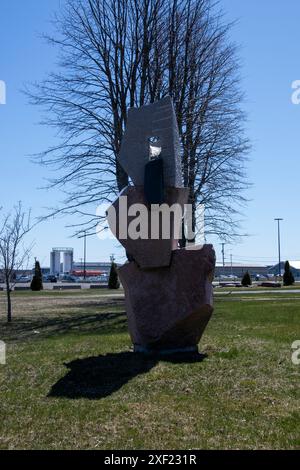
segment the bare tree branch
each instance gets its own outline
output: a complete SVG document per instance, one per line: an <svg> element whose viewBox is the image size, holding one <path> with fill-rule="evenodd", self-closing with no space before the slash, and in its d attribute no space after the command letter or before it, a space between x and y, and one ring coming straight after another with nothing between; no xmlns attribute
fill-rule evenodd
<svg viewBox="0 0 300 470"><path fill-rule="evenodd" d="M225 23L218 3L210 0L82 0L67 0L66 7L55 19L58 34L53 38L47 38L60 52L60 70L27 90L31 102L42 107L45 112L44 124L58 129L60 142L37 156L38 162L56 169L56 177L49 182L50 187L60 189L64 195L61 205L49 211L51 216L59 213L80 215L79 231L87 230L91 233L97 224L94 207L103 202L111 202L128 183L128 177L120 166L117 159L127 119L127 108L152 102L166 95L171 95L175 104L181 139L183 181L190 189L190 202L196 211L197 204L206 204L206 229L208 233L214 233L229 237L239 233L236 217L244 203L243 191L247 186L244 166L250 145L244 133L245 116L241 109L243 95L240 90L239 66L236 46L229 41L230 24Z"/></svg>
<svg viewBox="0 0 300 470"><path fill-rule="evenodd" d="M6 286L7 306L7 321L11 323L12 319L11 290L14 284L14 278L15 272L26 264L27 264L32 247L25 246L23 242L25 237L31 229L30 216L30 211L27 213L23 211L20 201L12 213L4 216L0 225L0 272L4 280Z"/></svg>

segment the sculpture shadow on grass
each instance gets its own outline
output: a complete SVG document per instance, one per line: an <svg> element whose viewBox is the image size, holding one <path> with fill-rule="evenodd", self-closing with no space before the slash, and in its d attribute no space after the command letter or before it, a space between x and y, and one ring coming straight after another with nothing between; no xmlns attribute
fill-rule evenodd
<svg viewBox="0 0 300 470"><path fill-rule="evenodd" d="M104 355L75 360L65 365L70 369L68 373L55 384L54 384L47 397L61 397L73 399L85 398L90 399L100 399L109 396L113 393L118 390L136 376L149 372L160 360L173 363L184 363L201 362L207 355L195 353L180 355L161 356L155 355L146 355L130 352L121 352L119 353L111 353Z"/></svg>
<svg viewBox="0 0 300 470"><path fill-rule="evenodd" d="M48 338L54 335L65 334L75 331L84 333L101 334L127 332L127 321L125 311L119 312L91 313L90 312L79 314L67 314L48 318L47 316L39 318L23 316L16 321L9 325L4 324L1 333L3 340L16 342L34 339ZM2 326L0 323L0 330Z"/></svg>

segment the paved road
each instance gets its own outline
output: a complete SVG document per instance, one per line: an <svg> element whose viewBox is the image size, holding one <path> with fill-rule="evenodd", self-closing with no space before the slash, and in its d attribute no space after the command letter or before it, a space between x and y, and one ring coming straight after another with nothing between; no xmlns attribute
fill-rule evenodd
<svg viewBox="0 0 300 470"><path fill-rule="evenodd" d="M224 287L224 290L214 291L214 295L243 295L264 294L268 294L272 293L277 294L300 294L300 289L286 289L274 288L264 289L242 290L235 288L230 289ZM90 285L99 285L96 283L63 283L59 282L57 283L43 283L44 290L53 290L54 286L58 287L62 287L67 290L69 286L72 290L72 287L77 286L81 286L81 290L90 289ZM15 287L30 287L30 283L17 283ZM5 286L0 283L0 288ZM103 288L107 288L107 285L103 285ZM99 293L101 292L101 289L98 289Z"/></svg>
<svg viewBox="0 0 300 470"><path fill-rule="evenodd" d="M100 285L97 283L62 283L60 282L56 283L43 283L44 290L53 290L53 286L62 287L65 289L68 287L81 286L81 289L90 289L91 284L92 285ZM16 283L15 287L24 288L22 287L30 288L30 283ZM2 288L6 286L2 283L0 283L0 288ZM106 285L103 287L107 287L107 283Z"/></svg>

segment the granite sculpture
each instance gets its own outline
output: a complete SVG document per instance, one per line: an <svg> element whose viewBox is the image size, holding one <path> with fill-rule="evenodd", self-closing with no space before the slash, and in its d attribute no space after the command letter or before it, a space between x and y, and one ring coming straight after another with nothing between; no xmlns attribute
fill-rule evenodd
<svg viewBox="0 0 300 470"><path fill-rule="evenodd" d="M139 108L131 108L129 109L126 129L122 140L119 161L123 168L130 177L135 185L140 186L144 186L144 178L145 166L149 161L149 142L153 148L161 148L161 155L164 165L164 185L179 188L183 188L181 167L179 134L176 116L171 98L166 97L150 105ZM155 142L148 141L155 138Z"/></svg>
<svg viewBox="0 0 300 470"><path fill-rule="evenodd" d="M178 240L181 234L184 207L188 202L189 189L183 187L178 126L172 101L169 96L155 103L129 110L127 126L121 146L119 161L135 185L126 187L108 211L108 220L111 230L126 250L129 261L119 268L119 276L124 288L129 331L136 352L156 352L197 351L200 339L213 312L212 283L215 264L215 255L212 245L193 246L186 248L179 248ZM133 236L131 230L132 224L136 228L140 225L138 233ZM136 221L137 213L143 213L143 217ZM165 231L166 221L170 228Z"/></svg>

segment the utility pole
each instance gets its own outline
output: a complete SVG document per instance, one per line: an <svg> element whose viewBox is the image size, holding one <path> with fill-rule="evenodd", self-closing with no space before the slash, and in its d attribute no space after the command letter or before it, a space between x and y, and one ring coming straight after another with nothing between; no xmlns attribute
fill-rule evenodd
<svg viewBox="0 0 300 470"><path fill-rule="evenodd" d="M281 275L281 254L280 237L280 222L284 220L281 218L276 218L273 220L277 221L278 235L278 259L279 263L278 268L278 273L280 277Z"/></svg>
<svg viewBox="0 0 300 470"><path fill-rule="evenodd" d="M222 245L222 255L223 269L225 266L225 253L224 248L225 244L224 242L220 245Z"/></svg>
<svg viewBox="0 0 300 470"><path fill-rule="evenodd" d="M86 278L86 231L84 231L84 281Z"/></svg>
<svg viewBox="0 0 300 470"><path fill-rule="evenodd" d="M232 258L232 254L230 254L231 266L231 275L233 275L233 265Z"/></svg>

